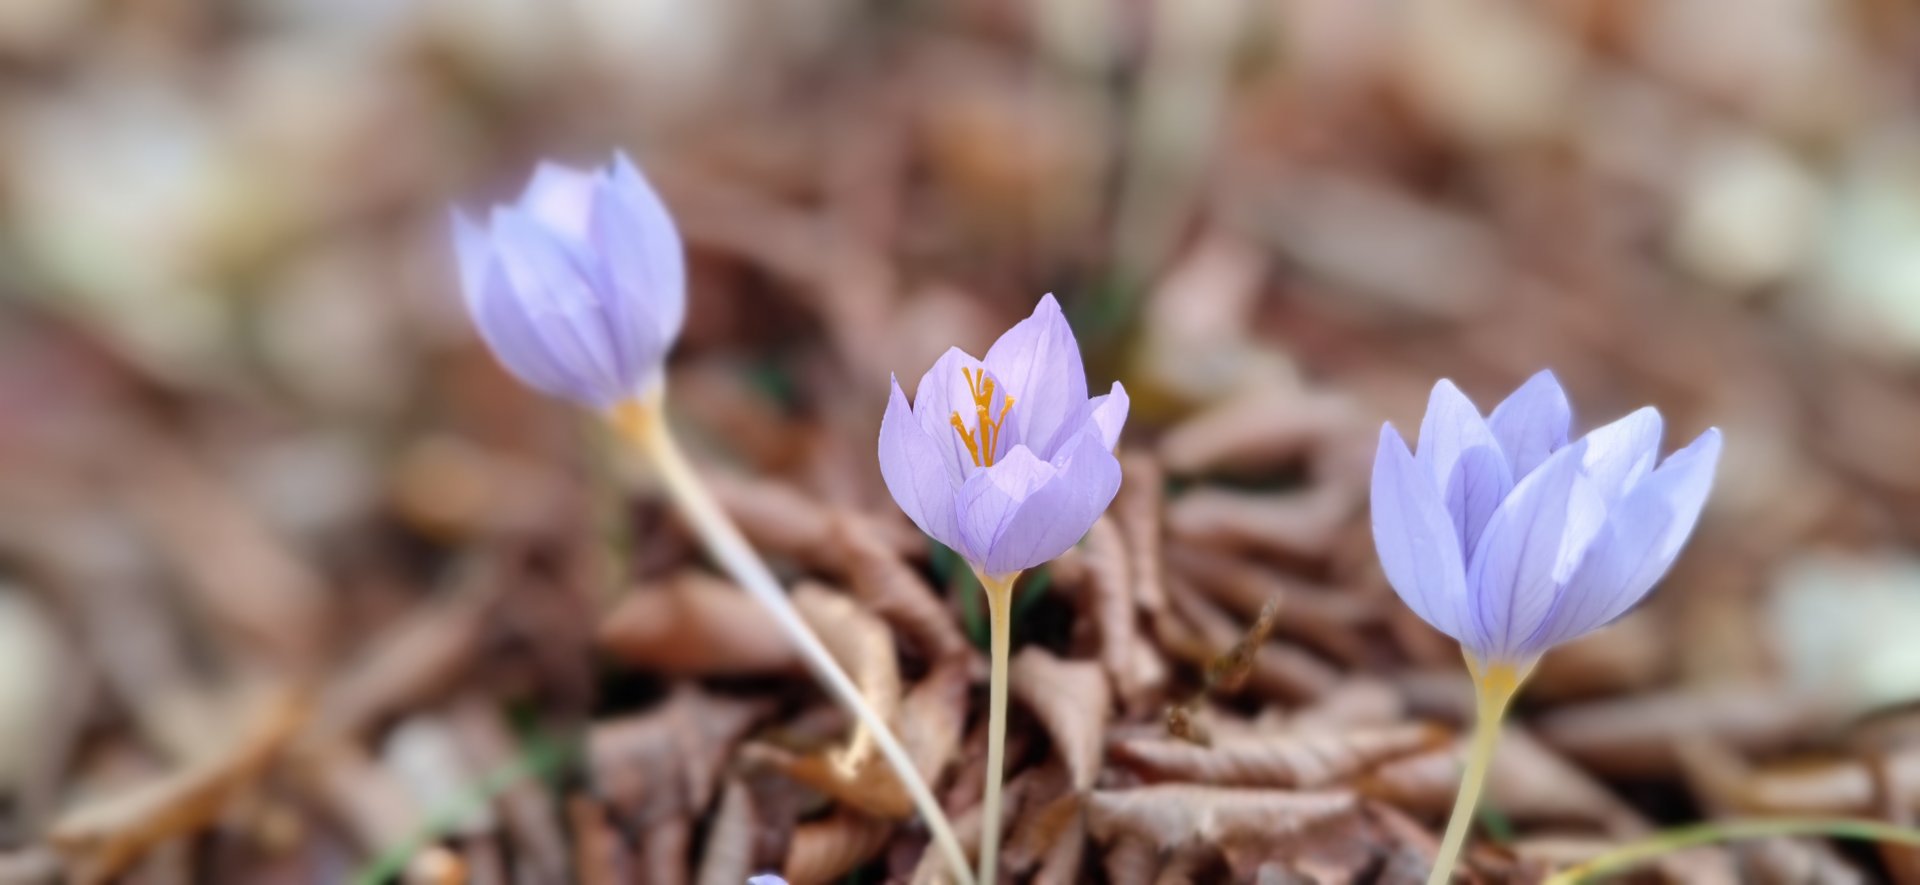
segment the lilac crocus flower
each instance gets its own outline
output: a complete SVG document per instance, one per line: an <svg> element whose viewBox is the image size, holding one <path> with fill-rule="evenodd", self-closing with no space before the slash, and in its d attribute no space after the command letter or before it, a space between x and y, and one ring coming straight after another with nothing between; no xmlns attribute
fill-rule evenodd
<svg viewBox="0 0 1920 885"><path fill-rule="evenodd" d="M1721 447L1721 433L1712 428L1655 467L1663 425L1657 409L1643 408L1568 444L1570 409L1565 394L1549 371L1535 376L1485 418L1449 380L1435 386L1420 430L1418 455L1412 453L1391 423L1383 426L1372 483L1372 519L1376 545L1388 580L1405 602L1427 622L1455 639L1480 663L1528 665L1548 649L1605 625L1625 613L1666 573L1697 521L1710 487Z"/></svg>
<svg viewBox="0 0 1920 885"><path fill-rule="evenodd" d="M747 881L747 885L788 885L787 881L778 875L768 874L763 874L750 877Z"/></svg>
<svg viewBox="0 0 1920 885"><path fill-rule="evenodd" d="M1008 330L979 361L955 347L942 356L921 379L911 408L896 378L880 430L879 457L883 478L896 501L918 527L963 557L984 576L1007 576L1049 561L1077 543L1111 502L1121 482L1120 466L1112 453L1130 405L1124 388L1116 381L1109 394L1088 399L1084 367L1076 340L1055 299L1048 294L1029 317Z"/></svg>
<svg viewBox="0 0 1920 885"><path fill-rule="evenodd" d="M543 162L516 204L494 207L483 228L455 209L453 225L466 304L481 334L500 362L522 381L541 391L601 410L638 395L658 378L665 356L681 330L686 304L683 247L675 226L658 196L623 153L592 173Z"/></svg>

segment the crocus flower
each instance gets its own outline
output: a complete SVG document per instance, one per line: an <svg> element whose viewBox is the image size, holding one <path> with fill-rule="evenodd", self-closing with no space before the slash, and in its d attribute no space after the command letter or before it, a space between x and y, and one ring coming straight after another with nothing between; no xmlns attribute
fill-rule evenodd
<svg viewBox="0 0 1920 885"><path fill-rule="evenodd" d="M778 875L768 874L763 874L750 877L747 881L747 885L788 885L787 881Z"/></svg>
<svg viewBox="0 0 1920 885"><path fill-rule="evenodd" d="M686 304L683 247L675 226L660 199L623 153L608 164L592 173L543 162L516 204L494 207L483 228L455 209L453 225L466 304L483 338L506 369L535 389L600 410L637 396L658 378L665 356L680 332Z"/></svg>
<svg viewBox="0 0 1920 885"><path fill-rule="evenodd" d="M1551 373L1542 371L1485 417L1451 382L1442 379L1433 390L1414 455L1391 423L1383 427L1373 475L1372 516L1375 540L1387 579L1405 602L1428 623L1457 640L1478 663L1524 668L1547 650L1605 625L1628 611L1666 573L1697 521L1710 487L1722 442L1713 428L1656 466L1663 425L1658 410L1646 407L1569 444L1569 401Z"/></svg>
<svg viewBox="0 0 1920 885"><path fill-rule="evenodd" d="M1108 394L1088 399L1084 365L1074 336L1055 299L1048 294L1030 316L1003 334L981 361L956 348L948 350L921 379L911 408L896 378L880 430L879 459L884 480L898 504L920 529L955 551L984 576L1012 575L1057 557L1083 537L1114 497L1122 477L1113 451L1130 405L1124 389L1117 381Z"/></svg>

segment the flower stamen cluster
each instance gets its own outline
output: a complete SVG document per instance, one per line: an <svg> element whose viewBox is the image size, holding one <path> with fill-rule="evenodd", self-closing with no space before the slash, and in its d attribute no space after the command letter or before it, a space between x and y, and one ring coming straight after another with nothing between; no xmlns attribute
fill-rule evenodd
<svg viewBox="0 0 1920 885"><path fill-rule="evenodd" d="M989 417L996 384L983 367L977 370L962 366L961 372L967 383L975 405L979 435L978 440L966 425L959 411L952 411L951 424L959 434L975 465L979 467L993 466L1002 430L1016 398L1006 396L998 420Z"/></svg>

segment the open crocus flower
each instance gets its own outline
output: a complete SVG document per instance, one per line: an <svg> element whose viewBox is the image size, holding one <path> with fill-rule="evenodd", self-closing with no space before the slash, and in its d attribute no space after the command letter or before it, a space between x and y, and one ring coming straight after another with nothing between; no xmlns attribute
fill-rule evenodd
<svg viewBox="0 0 1920 885"><path fill-rule="evenodd" d="M1547 649L1597 629L1625 613L1664 575L1694 527L1708 493L1722 444L1719 430L1711 429L1655 467L1663 425L1658 410L1646 407L1569 444L1570 409L1565 394L1550 372L1541 372L1485 417L1449 380L1436 384L1420 432L1416 456L1390 424L1384 425L1373 474L1372 517L1376 544L1388 580L1406 603L1427 622L1457 640L1479 665L1523 672Z"/></svg>
<svg viewBox="0 0 1920 885"><path fill-rule="evenodd" d="M1054 297L1045 295L1030 317L1013 326L979 361L955 347L942 356L921 379L910 408L896 377L879 434L879 461L891 495L918 527L965 558L983 576L1011 575L1053 559L1077 542L1112 501L1122 477L1113 451L1130 405L1124 388L1116 381L1109 394L1088 399L1084 366L1075 338Z"/></svg>
<svg viewBox="0 0 1920 885"><path fill-rule="evenodd" d="M686 303L683 248L676 228L660 199L623 153L593 173L543 162L516 204L494 207L483 228L455 209L453 224L466 303L483 338L500 361L520 380L543 392L601 410L637 396L654 381L682 325Z"/></svg>

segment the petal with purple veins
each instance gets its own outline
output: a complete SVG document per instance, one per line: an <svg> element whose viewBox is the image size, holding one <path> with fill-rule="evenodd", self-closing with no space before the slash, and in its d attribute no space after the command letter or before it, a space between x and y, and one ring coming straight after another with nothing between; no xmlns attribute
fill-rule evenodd
<svg viewBox="0 0 1920 885"><path fill-rule="evenodd" d="M983 362L1004 386L1005 394L1013 396L1023 431L1021 440L1037 451L1050 453L1063 441L1067 422L1088 397L1084 366L1075 337L1056 300L1050 294L1043 297L1031 315L1005 332L988 351Z"/></svg>
<svg viewBox="0 0 1920 885"><path fill-rule="evenodd" d="M1505 455L1478 410L1451 381L1443 379L1434 386L1420 432L1416 461L1432 476L1460 537L1463 551L1471 551L1477 543L1488 519L1514 485Z"/></svg>
<svg viewBox="0 0 1920 885"><path fill-rule="evenodd" d="M1430 475L1417 462L1391 423L1382 427L1371 483L1371 523L1377 551L1388 582L1410 608L1435 628L1457 639L1462 638L1462 623L1467 594L1464 558L1453 522Z"/></svg>
<svg viewBox="0 0 1920 885"><path fill-rule="evenodd" d="M892 380L890 397L880 428L878 452L882 476L897 504L922 531L949 546L957 545L954 500L961 476L942 451L942 444L926 436L915 419L896 378Z"/></svg>
<svg viewBox="0 0 1920 885"><path fill-rule="evenodd" d="M1563 449L1522 480L1495 512L1468 564L1467 582L1474 600L1474 620L1463 642L1483 661L1519 662L1527 641L1549 614L1561 588L1570 582L1606 523L1607 505L1592 481L1581 471L1581 443Z"/></svg>
<svg viewBox="0 0 1920 885"><path fill-rule="evenodd" d="M1571 409L1564 390L1549 369L1536 374L1494 409L1487 423L1506 457L1515 481L1531 472L1550 455L1568 443Z"/></svg>
<svg viewBox="0 0 1920 885"><path fill-rule="evenodd" d="M1021 499L986 551L980 567L989 575L1011 574L1049 562L1077 543L1112 502L1122 481L1119 463L1095 432L1082 432L1069 442L1052 463L1052 476Z"/></svg>

